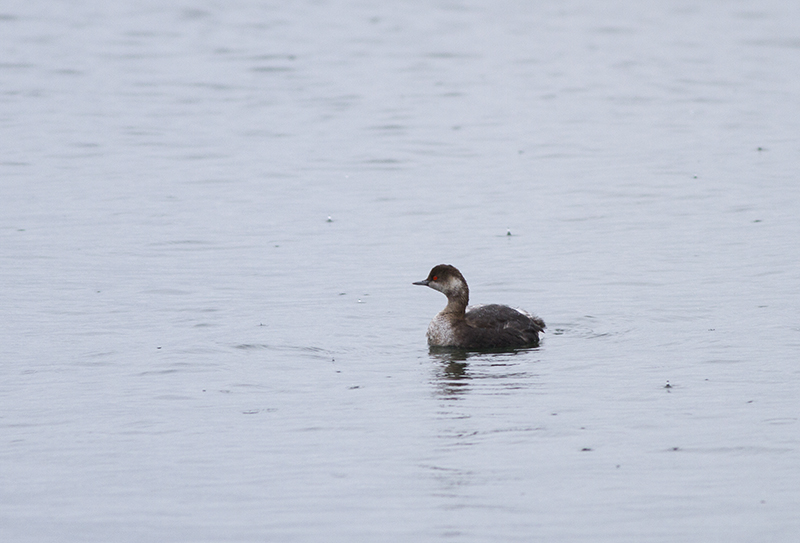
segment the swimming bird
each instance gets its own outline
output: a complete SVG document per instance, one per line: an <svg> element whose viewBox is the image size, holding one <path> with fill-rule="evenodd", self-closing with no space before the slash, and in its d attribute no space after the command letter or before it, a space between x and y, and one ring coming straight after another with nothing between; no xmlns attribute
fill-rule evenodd
<svg viewBox="0 0 800 543"><path fill-rule="evenodd" d="M428 344L433 347L451 347L465 349L510 348L532 347L539 345L539 333L543 333L546 326L543 320L523 310L497 304L469 306L469 289L466 281L460 271L452 265L440 264L433 268L426 279L411 284L426 286L441 292L447 296L448 302L445 308L432 319L427 331Z"/></svg>

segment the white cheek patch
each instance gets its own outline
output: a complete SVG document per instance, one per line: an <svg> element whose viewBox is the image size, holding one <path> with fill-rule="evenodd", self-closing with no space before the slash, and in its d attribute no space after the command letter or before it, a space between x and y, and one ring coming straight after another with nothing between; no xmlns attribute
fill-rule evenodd
<svg viewBox="0 0 800 543"><path fill-rule="evenodd" d="M451 277L444 280L435 281L430 284L437 290L444 293L453 292L458 286L457 282Z"/></svg>
<svg viewBox="0 0 800 543"><path fill-rule="evenodd" d="M443 286L441 282L439 281L430 281L427 286L433 289L441 292L443 290Z"/></svg>

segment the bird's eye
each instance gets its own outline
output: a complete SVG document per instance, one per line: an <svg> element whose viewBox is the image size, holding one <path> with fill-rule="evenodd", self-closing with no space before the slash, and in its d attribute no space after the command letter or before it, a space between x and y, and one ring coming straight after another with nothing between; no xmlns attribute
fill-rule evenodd
<svg viewBox="0 0 800 543"><path fill-rule="evenodd" d="M432 279L433 281L437 281L438 280L438 276L434 276Z"/></svg>

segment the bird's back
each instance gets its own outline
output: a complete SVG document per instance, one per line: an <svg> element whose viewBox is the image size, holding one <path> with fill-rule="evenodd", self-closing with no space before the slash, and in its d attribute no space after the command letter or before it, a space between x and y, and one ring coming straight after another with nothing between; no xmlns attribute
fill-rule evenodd
<svg viewBox="0 0 800 543"><path fill-rule="evenodd" d="M539 333L543 332L545 327L543 320L524 311L500 304L470 306L466 311L461 335L462 341L467 347L482 348L498 348L536 346L539 342Z"/></svg>

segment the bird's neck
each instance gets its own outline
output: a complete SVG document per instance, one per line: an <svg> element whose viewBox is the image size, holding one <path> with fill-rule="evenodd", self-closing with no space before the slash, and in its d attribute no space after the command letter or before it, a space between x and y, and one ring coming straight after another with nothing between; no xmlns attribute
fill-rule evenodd
<svg viewBox="0 0 800 543"><path fill-rule="evenodd" d="M442 313L449 314L459 317L463 317L469 301L469 291L465 289L448 295L448 301L447 306L443 309Z"/></svg>

